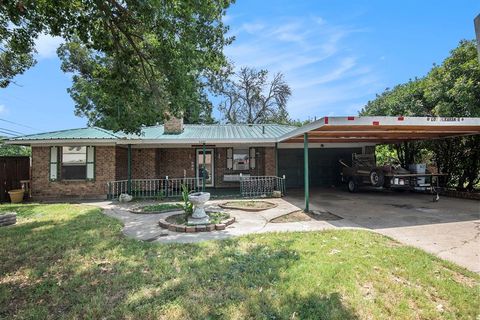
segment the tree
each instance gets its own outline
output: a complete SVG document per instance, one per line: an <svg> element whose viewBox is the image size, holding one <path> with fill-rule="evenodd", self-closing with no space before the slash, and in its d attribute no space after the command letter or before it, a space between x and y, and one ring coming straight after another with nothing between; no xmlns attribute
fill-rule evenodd
<svg viewBox="0 0 480 320"><path fill-rule="evenodd" d="M5 145L3 141L4 137L0 137L0 156L29 156L31 155L31 151L30 147L21 146L15 145Z"/></svg>
<svg viewBox="0 0 480 320"><path fill-rule="evenodd" d="M161 120L165 111L175 114L182 112L187 116L187 121L211 121L211 105L206 98L207 84L204 80L206 73L214 74L227 63L222 48L233 40L224 36L228 28L224 26L221 19L232 0L167 1L151 0L79 0L39 1L32 0L14 1L3 0L0 12L0 38L2 50L0 54L0 84L5 87L9 84L15 75L23 72L33 64L34 40L42 33L63 37L66 42L58 51L64 72L73 72L73 84L69 91L76 105L75 114L88 117L89 123L115 130L136 131L144 124L152 124Z"/></svg>
<svg viewBox="0 0 480 320"><path fill-rule="evenodd" d="M361 115L420 116L463 117L480 117L480 66L474 41L462 40L456 49L452 50L450 54L441 65L435 66L425 77L408 82L386 90L373 101L369 101L360 113ZM447 184L458 189L472 190L480 181L480 136L461 137L420 142L407 142L393 146L400 161L404 166L424 159L426 154L432 158L440 172L448 173Z"/></svg>
<svg viewBox="0 0 480 320"><path fill-rule="evenodd" d="M459 45L442 64L433 68L426 78L425 98L432 107L432 113L437 116L454 117L480 117L480 67L475 42L463 40ZM480 135L467 137L433 141L429 143L429 147L435 151L436 159L439 168L446 172L450 173L450 183L455 183L457 188L471 190L480 183Z"/></svg>
<svg viewBox="0 0 480 320"><path fill-rule="evenodd" d="M278 73L274 75L271 81L269 81L267 70L257 70L252 68L244 67L236 73L227 71L221 81L217 82L215 87L217 94L223 98L219 106L219 109L227 123L287 123L289 120L288 113L286 108L287 102L291 94L291 89L285 81L282 73Z"/></svg>
<svg viewBox="0 0 480 320"><path fill-rule="evenodd" d="M377 115L400 116L431 116L430 107L424 96L424 92L425 80L416 78L404 84L397 85L392 89L387 88L382 94L376 96L374 100L368 102L366 106L361 110L360 115ZM409 164L421 161L421 153L423 145L421 142L403 142L394 145L390 145L389 149L394 152L402 166L405 167Z"/></svg>

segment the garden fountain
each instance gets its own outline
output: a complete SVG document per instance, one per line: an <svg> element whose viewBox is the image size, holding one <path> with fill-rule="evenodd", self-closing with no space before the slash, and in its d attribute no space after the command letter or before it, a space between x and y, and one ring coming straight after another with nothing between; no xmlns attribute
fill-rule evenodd
<svg viewBox="0 0 480 320"><path fill-rule="evenodd" d="M210 193L206 192L196 192L188 195L188 199L194 205L194 210L192 216L188 218L188 225L204 225L209 224L210 217L206 214L205 209L205 204L210 198Z"/></svg>

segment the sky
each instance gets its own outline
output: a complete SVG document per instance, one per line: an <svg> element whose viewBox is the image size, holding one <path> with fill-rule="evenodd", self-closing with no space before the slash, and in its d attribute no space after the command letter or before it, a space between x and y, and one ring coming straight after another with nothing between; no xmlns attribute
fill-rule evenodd
<svg viewBox="0 0 480 320"><path fill-rule="evenodd" d="M446 1L421 0L386 1L280 0L239 0L227 10L224 22L230 26L229 35L235 37L234 43L224 49L226 56L238 68L245 66L268 70L270 75L281 71L293 91L287 107L291 118L303 120L317 117L355 115L370 100L387 88L426 74L434 63L440 64L456 46L461 39L475 39L473 18L480 13L480 1L468 0ZM37 65L15 79L16 84L0 90L0 129L12 133L25 134L87 126L87 119L74 116L74 104L67 91L71 84L71 75L62 73L56 49L63 39L43 35L37 41ZM219 119L221 115L215 109L214 114Z"/></svg>

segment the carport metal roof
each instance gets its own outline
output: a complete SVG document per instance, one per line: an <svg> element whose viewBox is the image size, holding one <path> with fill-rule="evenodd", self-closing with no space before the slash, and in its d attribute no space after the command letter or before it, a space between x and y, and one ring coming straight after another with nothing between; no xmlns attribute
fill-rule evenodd
<svg viewBox="0 0 480 320"><path fill-rule="evenodd" d="M279 138L279 142L284 143L304 143L304 135L307 134L309 143L348 143L357 142L390 143L413 140L424 140L435 139L459 136L480 134L480 118L451 117L355 117L324 117L316 121L285 134Z"/></svg>

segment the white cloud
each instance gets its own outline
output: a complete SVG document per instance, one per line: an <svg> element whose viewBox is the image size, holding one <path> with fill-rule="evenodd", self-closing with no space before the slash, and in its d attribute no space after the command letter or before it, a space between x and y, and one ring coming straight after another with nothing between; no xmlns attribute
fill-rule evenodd
<svg viewBox="0 0 480 320"><path fill-rule="evenodd" d="M264 27L265 26L261 23L257 23L246 23L242 24L242 29L248 33L252 33L251 34L261 31Z"/></svg>
<svg viewBox="0 0 480 320"><path fill-rule="evenodd" d="M364 32L369 30L348 26L336 25L326 21L320 17L290 17L273 19L262 21L243 22L232 32L235 36L237 41L225 49L225 53L237 68L245 66L266 69L271 73L282 72L291 88L293 93L288 105L289 112L292 117L303 119L332 114L340 115L345 114L354 114L354 109L359 110L372 94L384 87L380 75L376 74L373 67L367 63L359 50L349 43L353 35ZM231 24L235 26L235 19L231 19Z"/></svg>
<svg viewBox="0 0 480 320"><path fill-rule="evenodd" d="M54 57L56 57L56 51L60 44L64 41L63 38L59 37L53 37L49 35L45 34L41 34L36 40L35 42L35 46L37 51L37 55L38 59L46 59Z"/></svg>

